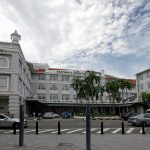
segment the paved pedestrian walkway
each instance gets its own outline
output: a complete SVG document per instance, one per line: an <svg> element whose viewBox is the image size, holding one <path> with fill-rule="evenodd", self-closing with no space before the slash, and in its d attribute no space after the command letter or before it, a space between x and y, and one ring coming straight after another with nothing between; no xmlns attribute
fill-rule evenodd
<svg viewBox="0 0 150 150"><path fill-rule="evenodd" d="M38 134L40 135L26 134L24 136L24 146L19 148L18 143L19 139L19 135L16 135L4 134L0 136L0 150L85 150L86 148L85 143L86 135L84 134L65 134L61 135L53 134ZM149 150L150 148L150 135L128 135L130 134L123 135L119 135L115 134L107 135L95 134L91 136L91 150Z"/></svg>

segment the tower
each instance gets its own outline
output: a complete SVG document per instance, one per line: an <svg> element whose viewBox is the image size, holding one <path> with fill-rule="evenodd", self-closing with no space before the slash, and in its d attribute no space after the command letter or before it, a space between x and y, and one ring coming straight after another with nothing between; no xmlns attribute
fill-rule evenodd
<svg viewBox="0 0 150 150"><path fill-rule="evenodd" d="M15 30L14 33L11 34L11 37L12 43L17 44L19 44L19 42L21 39L21 35L18 34L17 30Z"/></svg>

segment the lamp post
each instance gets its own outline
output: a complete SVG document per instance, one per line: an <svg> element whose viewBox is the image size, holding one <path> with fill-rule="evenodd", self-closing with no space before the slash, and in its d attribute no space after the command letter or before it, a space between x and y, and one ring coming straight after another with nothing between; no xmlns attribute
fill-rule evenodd
<svg viewBox="0 0 150 150"><path fill-rule="evenodd" d="M23 146L24 144L24 106L23 99L21 99L20 102L20 117L19 115L20 119L19 132L19 146Z"/></svg>
<svg viewBox="0 0 150 150"><path fill-rule="evenodd" d="M89 102L89 101L88 99L86 106L86 150L91 150L91 135L90 131L91 127L90 117L91 109Z"/></svg>

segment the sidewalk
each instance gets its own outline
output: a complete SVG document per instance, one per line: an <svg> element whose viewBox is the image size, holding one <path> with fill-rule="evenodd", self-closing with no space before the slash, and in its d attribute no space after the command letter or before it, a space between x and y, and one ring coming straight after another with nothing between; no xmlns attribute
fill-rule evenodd
<svg viewBox="0 0 150 150"><path fill-rule="evenodd" d="M24 146L19 148L18 144L19 139L19 135L2 135L1 133L0 138L0 150L86 150L85 143L86 143L85 139L86 135L74 134L64 134L60 135L54 134L55 135L49 134L43 134L38 135L30 134L25 134L24 137ZM131 135L120 135L118 134L110 135L106 134L108 135L92 135L91 137L91 141L92 145L91 146L91 150L149 150L150 148L150 135L135 135L137 134Z"/></svg>

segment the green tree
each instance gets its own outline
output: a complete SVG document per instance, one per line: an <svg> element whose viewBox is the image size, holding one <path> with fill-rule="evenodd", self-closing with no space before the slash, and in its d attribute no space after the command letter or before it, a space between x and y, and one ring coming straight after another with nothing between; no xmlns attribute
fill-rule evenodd
<svg viewBox="0 0 150 150"><path fill-rule="evenodd" d="M132 84L128 81L124 79L118 79L119 86L118 84L120 91L121 89L121 95L120 99L122 100L123 106L123 113L125 111L124 108L124 101L125 103L124 95L123 94L125 90L126 90L126 91L131 89L132 88Z"/></svg>
<svg viewBox="0 0 150 150"><path fill-rule="evenodd" d="M94 97L95 99L99 98L99 93L102 92L101 87L101 74L93 71L86 71L85 73L85 77L86 78L82 79L77 78L73 79L71 86L76 92L78 98L81 99L85 100L87 101L86 112L86 150L90 150L91 148L91 140L90 127L91 129L90 124L90 117L91 109L90 111L89 100L94 101Z"/></svg>
<svg viewBox="0 0 150 150"><path fill-rule="evenodd" d="M143 105L144 103L144 108L145 110L149 108L150 108L150 93L148 92L143 92L141 93L142 101Z"/></svg>
<svg viewBox="0 0 150 150"><path fill-rule="evenodd" d="M111 99L113 100L113 112L111 113L115 114L115 102L120 102L120 96L119 87L119 83L117 79L109 81L105 84L105 89L109 96L109 104ZM111 111L111 106L110 109Z"/></svg>

